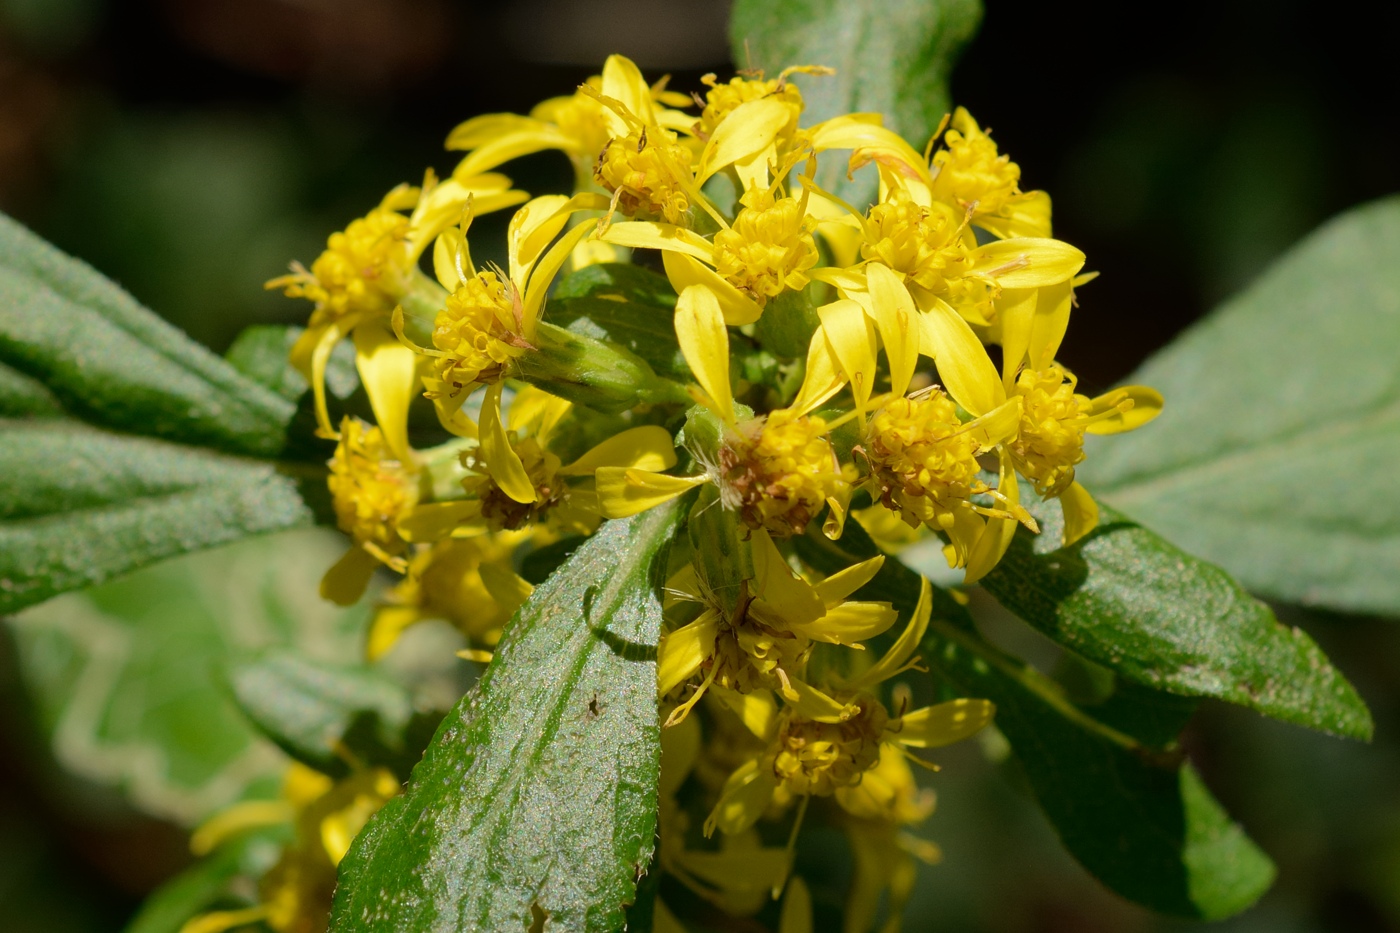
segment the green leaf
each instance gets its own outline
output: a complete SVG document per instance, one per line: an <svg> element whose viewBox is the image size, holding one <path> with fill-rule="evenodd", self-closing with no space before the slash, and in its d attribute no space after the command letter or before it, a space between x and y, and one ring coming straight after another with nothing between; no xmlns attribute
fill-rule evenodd
<svg viewBox="0 0 1400 933"><path fill-rule="evenodd" d="M1131 434L1095 440L1080 474L1093 490L1187 549L1229 569L1251 590L1276 598L1352 611L1400 615L1400 454L1400 381L1395 374L1400 328L1400 198L1390 198L1348 212L1323 226L1279 260L1261 279L1148 361L1130 380L1159 388L1167 399L1164 412L1152 425Z"/></svg>
<svg viewBox="0 0 1400 933"><path fill-rule="evenodd" d="M0 215L0 363L43 383L71 414L107 427L249 455L275 456L282 450L293 405L182 335L90 267L65 255L7 217Z"/></svg>
<svg viewBox="0 0 1400 933"><path fill-rule="evenodd" d="M1059 548L1061 521L1056 508L1038 509L1043 531L1038 536L1021 529L998 567L981 582L1007 608L1061 644L1135 682L1182 696L1215 697L1281 720L1335 734L1369 740L1373 730L1370 713L1354 689L1303 631L1281 625L1268 607L1252 597L1224 571L1187 553L1105 505L1099 527L1069 548Z"/></svg>
<svg viewBox="0 0 1400 933"><path fill-rule="evenodd" d="M320 468L283 466L145 438L109 433L64 418L32 421L0 421L0 476L7 478L0 490L0 613L13 612L69 590L85 587L167 557L252 535L312 523L314 516L304 498L322 496L323 472Z"/></svg>
<svg viewBox="0 0 1400 933"><path fill-rule="evenodd" d="M215 551L184 556L86 591L63 596L7 620L15 637L23 680L41 732L49 738L57 761L68 771L90 781L120 789L134 807L189 827L251 792L275 794L287 759L248 724L215 674L228 655L272 645L296 646L310 657L327 662L352 662L360 656L366 609L342 610L318 598L315 581L344 551L343 537L323 530L309 529L245 541Z"/></svg>
<svg viewBox="0 0 1400 933"><path fill-rule="evenodd" d="M240 708L253 724L287 753L319 771L337 777L349 773L345 752L360 765L386 766L406 777L426 746L442 716L415 712L412 694L404 686L373 667L324 663L283 647L274 647L229 667L228 678Z"/></svg>
<svg viewBox="0 0 1400 933"><path fill-rule="evenodd" d="M305 329L301 327L280 325L255 325L242 330L225 355L227 362L244 375L292 402L299 400L309 388L307 381L289 362L289 352ZM326 387L332 396L342 399L349 397L359 386L352 343L342 341L333 351L326 369Z"/></svg>
<svg viewBox="0 0 1400 933"><path fill-rule="evenodd" d="M1221 919L1247 908L1269 887L1275 874L1271 861L1224 812L1180 753L1156 751L1099 721L1069 701L1057 683L980 639L963 608L935 588L934 615L921 653L933 672L962 696L988 698L998 706L995 723L1008 740L1035 795L1068 850L1103 883L1121 895L1163 913L1208 920ZM828 573L878 552L861 530L849 525L840 543L797 538L803 559ZM919 594L919 576L897 561L886 561L879 576L858 594L859 598L890 600L901 612L911 612Z"/></svg>
<svg viewBox="0 0 1400 933"><path fill-rule="evenodd" d="M220 845L213 853L166 882L143 901L140 909L124 929L124 933L179 933L187 921L199 913L233 904L251 906L246 896L256 891L256 881L274 865L282 847L264 834L250 834Z"/></svg>
<svg viewBox="0 0 1400 933"><path fill-rule="evenodd" d="M40 382L0 363L0 418L19 417L54 417L63 415L62 406L50 391Z"/></svg>
<svg viewBox="0 0 1400 933"><path fill-rule="evenodd" d="M683 512L681 503L671 503L627 520L608 522L530 597L509 626L483 679L447 717L404 793L375 815L341 864L331 929L335 931L521 931L531 927L533 909L542 910L559 929L593 931L618 930L654 841L659 763L655 652L661 617L659 588L665 550Z"/></svg>
<svg viewBox="0 0 1400 933"><path fill-rule="evenodd" d="M730 40L733 59L740 68L761 68L774 77L786 66L825 65L837 69L834 76L793 76L806 102L804 126L850 112L877 112L885 115L887 125L901 134L920 151L950 108L948 77L960 51L975 33L982 14L978 0L736 0L730 18ZM869 169L854 183L847 182L845 158L826 158L817 181L840 192L874 193L874 173Z"/></svg>
<svg viewBox="0 0 1400 933"><path fill-rule="evenodd" d="M551 297L547 309L549 321L574 333L622 346L645 361L660 375L690 380L689 370L680 351L672 322L677 295L665 276L631 264L608 263L588 266L565 277Z"/></svg>

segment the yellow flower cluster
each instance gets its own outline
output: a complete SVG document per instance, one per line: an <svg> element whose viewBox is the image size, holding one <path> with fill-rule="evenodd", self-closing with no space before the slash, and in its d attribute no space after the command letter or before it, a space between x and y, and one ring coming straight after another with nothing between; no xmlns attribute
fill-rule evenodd
<svg viewBox="0 0 1400 933"><path fill-rule="evenodd" d="M1142 386L1086 397L1057 358L1084 275L1084 254L1052 235L1049 196L1021 189L1021 170L962 108L929 140L905 140L873 114L848 114L806 125L796 73L819 81L826 67L706 80L703 98L647 83L633 62L615 55L571 96L549 99L527 114L486 114L456 127L447 144L464 155L448 179L399 189L336 235L313 265L269 284L316 305L292 359L314 386L320 433L338 440L330 481L337 517L354 546L323 582L323 593L343 603L358 599L377 565L404 575L380 602L367 651L377 659L420 618L447 618L469 641L468 657L484 660L532 588L519 574L525 555L697 490L686 536L674 546L657 676L667 725L661 799L661 866L701 896L732 912L751 913L788 881L797 831L811 798L831 798L859 863L847 930L868 930L883 897L895 916L912 883L912 858L933 859L937 850L903 831L932 810L913 778L910 750L961 740L991 720L991 704L969 699L911 710L894 679L912 668L932 608L929 593L878 661L864 644L892 629L898 614L888 603L851 598L881 570L880 556L824 577L800 561L796 536L841 537L852 517L890 551L914 535L935 536L969 585L998 565L1018 527L1040 530L1021 500L1021 481L1062 504L1065 545L1095 528L1098 508L1074 478L1087 434L1132 430L1157 415L1162 397ZM551 296L563 273L631 258L663 273L675 296L674 314L615 289L613 315L674 349L663 361L607 329L556 325ZM335 430L323 382L331 349L349 336L376 426L349 417ZM550 149L574 165L575 191L530 197L493 171L512 159ZM476 214L514 206L501 267L474 264L468 235ZM816 184L818 165L838 158L853 183L839 195ZM442 429L435 441L420 423L410 439L410 403L427 397ZM705 800L704 835L721 832L718 850L688 833L695 800ZM766 846L760 823L792 822L787 848Z"/></svg>

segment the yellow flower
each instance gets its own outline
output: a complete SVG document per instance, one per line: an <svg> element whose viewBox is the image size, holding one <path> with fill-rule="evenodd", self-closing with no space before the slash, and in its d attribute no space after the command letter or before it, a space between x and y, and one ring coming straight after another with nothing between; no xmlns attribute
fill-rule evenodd
<svg viewBox="0 0 1400 933"><path fill-rule="evenodd" d="M765 169L763 184L748 188L740 198L741 209L731 225L701 192L694 197L719 226L711 242L679 224L638 221L615 223L600 229L598 236L605 242L620 246L661 250L668 279L679 294L692 285L702 285L717 298L726 324L739 326L757 321L768 299L807 286L819 256L812 233L818 221L807 213L811 194L806 186L798 198L783 195L783 182L794 163L789 160L769 184ZM771 127L761 122L773 115L736 110L724 127L733 130L718 140L749 140L749 146L767 139ZM815 172L815 161L810 161L806 173ZM726 159L736 150L732 146Z"/></svg>
<svg viewBox="0 0 1400 933"><path fill-rule="evenodd" d="M726 833L743 832L772 805L801 797L837 795L837 803L862 808L866 799L836 792L858 787L886 753L908 754L904 749L940 747L967 738L989 723L995 710L989 701L961 699L892 715L871 691L876 685L910 668L931 614L931 588L925 580L922 594L909 625L883 657L857 677L834 685L829 694L854 712L841 719L808 715L799 703L778 710L774 703L765 712L746 716L744 722L768 745L765 751L745 762L731 774L705 824L707 836L717 828Z"/></svg>
<svg viewBox="0 0 1400 933"><path fill-rule="evenodd" d="M1017 472L1032 482L1041 496L1060 498L1065 517L1064 544L1072 543L1097 525L1098 510L1088 492L1074 480L1075 466L1084 459L1083 444L1085 433L1110 434L1132 430L1154 419L1164 404L1161 395L1152 389L1140 386L1121 387L1092 399L1076 392L1076 376L1054 363L1041 370L1027 369L1020 372L1014 388L1022 401L1020 424L1015 439L1008 444L1008 452Z"/></svg>
<svg viewBox="0 0 1400 933"><path fill-rule="evenodd" d="M810 282L809 272L817 263L819 256L811 231L815 224L806 214L807 191L799 198L776 196L776 183L773 188L752 190L742 197L743 206L731 227L718 231L714 237L714 269L730 283L753 299L760 307L786 290L800 290Z"/></svg>
<svg viewBox="0 0 1400 933"><path fill-rule="evenodd" d="M883 564L882 556L865 561L813 585L793 572L769 536L759 529L752 536L754 579L744 582L736 604L731 612L690 564L668 582L668 591L674 599L698 603L704 607L698 617L664 636L658 654L658 691L663 696L700 674L702 678L692 695L672 713L667 724L680 722L712 685L744 695L771 688L816 715L837 719L851 712L803 683L801 671L814 641L853 646L888 629L897 616L888 603L851 601L847 597L870 580Z"/></svg>
<svg viewBox="0 0 1400 933"><path fill-rule="evenodd" d="M654 474L676 465L672 434L657 425L630 427L599 443L566 465L550 447L556 431L573 404L528 385L517 392L504 424L498 416L503 385L497 382L488 389L483 403L478 445L465 451L461 460L468 473L461 481L466 498L420 505L400 523L404 535L414 541L434 541L452 534L512 531L538 526L576 533L591 533L596 527L600 512L594 484L605 470Z"/></svg>
<svg viewBox="0 0 1400 933"><path fill-rule="evenodd" d="M392 773L382 768L358 769L338 782L297 762L289 767L284 783L282 804L260 801L241 804L216 816L192 836L192 849L203 855L231 836L254 826L291 823L295 835L284 849L279 860L260 882L260 904L246 909L205 913L189 920L181 929L181 933L218 933L262 922L278 933L314 933L327 929L338 864L367 820L402 789Z"/></svg>
<svg viewBox="0 0 1400 933"><path fill-rule="evenodd" d="M879 503L898 513L910 527L922 524L946 535L950 544L950 567L968 567L968 577L974 582L992 568L968 562L973 553L987 559L1000 559L999 551L977 551L977 543L987 532L986 518L1019 520L1033 531L1039 530L1033 518L1020 506L1014 484L1007 494L992 488L979 478L978 456L998 447L1018 431L1020 400L1015 398L983 416L964 423L958 419L956 405L937 387L917 396L892 400L873 417L867 427L861 453L870 472L866 484ZM973 496L989 496L996 505L989 507L973 502Z"/></svg>
<svg viewBox="0 0 1400 933"><path fill-rule="evenodd" d="M447 229L439 236L433 253L437 279L448 294L432 325L432 349L413 346L404 335L404 316L396 311L392 324L401 344L432 361L432 373L424 377L425 395L433 400L443 427L460 436L475 437L478 428L459 411L467 398L481 384L498 385L525 354L532 350L540 315L550 286L575 245L591 232L592 224L581 224L560 236L573 213L606 205L598 195L580 195L573 198L555 195L532 198L513 216L508 229L509 273L496 269L477 270L473 264L467 238L472 216L466 216L459 227Z"/></svg>
<svg viewBox="0 0 1400 933"><path fill-rule="evenodd" d="M386 594L383 604L377 608L370 627L366 647L367 659L374 662L389 652L405 630L420 621L437 618L448 621L464 635L475 650L491 650L499 640L503 627L531 592L531 586L514 572L511 557L516 548L531 536L526 532L443 539L410 560L406 577Z"/></svg>
<svg viewBox="0 0 1400 933"><path fill-rule="evenodd" d="M330 354L339 341L352 334L356 339L358 367L379 419L402 457L407 442L378 410L393 400L379 397L412 377L411 357L403 357L387 330L388 318L396 306L407 299L424 280L418 268L419 257L442 229L454 222L468 203L480 214L524 201L525 193L511 190L510 180L498 175L462 176L439 185L430 171L421 190L403 184L390 191L376 208L329 237L327 247L308 270L294 264L292 274L268 281L267 288L282 288L287 296L307 298L316 304L308 326L291 351L290 360L313 387L320 436L335 438L325 399L324 374Z"/></svg>
<svg viewBox="0 0 1400 933"><path fill-rule="evenodd" d="M884 743L877 763L856 786L837 790L836 795L843 809L851 816L844 823L854 862L852 883L847 899L843 930L847 933L867 933L872 929L883 898L887 895L886 920L880 933L897 933L901 926L901 915L916 882L918 860L932 865L940 859L939 847L904 830L905 826L922 822L935 808L933 791L919 789L905 756Z"/></svg>
<svg viewBox="0 0 1400 933"><path fill-rule="evenodd" d="M784 537L801 532L826 503L843 512L850 491L826 434L826 423L808 414L842 386L824 352L809 358L805 380L792 406L743 422L738 421L729 375L729 341L723 312L712 290L697 284L682 291L676 306L675 326L681 350L699 385L694 397L720 418L725 434L718 450L700 455L708 472L691 477L643 476L634 471L602 470L598 472L599 504L604 517L622 517L645 510L709 481L717 484L724 506L739 513L749 527Z"/></svg>
<svg viewBox="0 0 1400 933"><path fill-rule="evenodd" d="M613 55L606 60L601 75L593 76L575 94L548 99L536 106L528 117L511 114L488 114L472 118L455 128L447 139L447 149L469 151L457 170L467 174L483 172L524 155L555 148L567 154L574 166L577 192L588 190L599 154L612 136L619 135L599 96L634 102L634 111L646 119L673 130L685 129L695 118L670 108L691 106L689 96L665 90L665 79L648 88L635 64L623 56Z"/></svg>
<svg viewBox="0 0 1400 933"><path fill-rule="evenodd" d="M995 143L978 125L965 108L958 107L953 115L950 128L944 133L944 147L933 155L932 195L970 213L973 223L1000 238L1017 237L1050 237L1050 197L1043 191L1020 192L1020 168L1005 155L999 154Z"/></svg>
<svg viewBox="0 0 1400 933"><path fill-rule="evenodd" d="M398 523L417 502L417 478L412 466L396 459L380 429L348 416L343 423L328 482L339 528L351 537L353 546L326 574L321 583L321 596L342 605L352 604L361 596L375 567L381 562L401 572L406 566L403 556L408 544L399 534Z"/></svg>
<svg viewBox="0 0 1400 933"><path fill-rule="evenodd" d="M675 137L657 127L640 124L624 136L611 138L604 146L594 170L594 181L613 195L613 206L629 217L659 217L672 224L683 224L690 206L689 190L695 186L691 175L691 154L689 149L675 141Z"/></svg>

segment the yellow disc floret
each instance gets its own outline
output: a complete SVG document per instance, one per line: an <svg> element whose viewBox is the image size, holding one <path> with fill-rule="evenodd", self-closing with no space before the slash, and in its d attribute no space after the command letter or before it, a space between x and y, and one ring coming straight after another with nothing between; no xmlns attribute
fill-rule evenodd
<svg viewBox="0 0 1400 933"><path fill-rule="evenodd" d="M851 703L858 711L844 722L832 723L814 721L787 710L776 741L777 751L772 768L782 788L796 796L828 796L838 789L856 785L879 760L881 744L888 717L885 707L872 696L863 695Z"/></svg>
<svg viewBox="0 0 1400 933"><path fill-rule="evenodd" d="M924 289L949 301L979 297L968 290L985 291L979 283L965 278L970 263L965 218L948 205L936 201L928 208L919 205L903 188L894 187L885 199L871 208L867 217L861 255L865 259L879 262L904 275Z"/></svg>
<svg viewBox="0 0 1400 933"><path fill-rule="evenodd" d="M912 528L921 523L942 527L952 509L967 506L969 497L989 490L978 478L977 441L958 420L956 406L943 391L935 391L920 399L896 399L874 416L868 427L864 450L881 503L901 516Z"/></svg>
<svg viewBox="0 0 1400 933"><path fill-rule="evenodd" d="M787 289L802 289L810 280L808 273L817 263L819 256L811 231L813 221L805 215L804 205L795 197L776 198L771 191L756 189L745 196L745 207L740 211L731 228L719 231L714 238L714 259L716 270L732 284L749 294L760 306Z"/></svg>
<svg viewBox="0 0 1400 933"><path fill-rule="evenodd" d="M796 129L796 115L803 109L803 100L800 90L786 79L787 72L778 78L765 80L760 76L756 78L736 76L726 83L718 83L713 74L704 76L701 80L711 88L705 95L706 104L694 129L695 135L702 139L708 139L727 115L743 103L775 95L795 106L793 123L778 134L790 136Z"/></svg>
<svg viewBox="0 0 1400 933"><path fill-rule="evenodd" d="M1006 155L1001 155L991 137L981 130L966 111L960 107L951 127L944 135L944 147L934 155L933 163L936 173L934 186L935 196L948 199L963 209L971 209L978 214L996 214L1006 207L1008 200L1019 193L1020 168Z"/></svg>
<svg viewBox="0 0 1400 933"><path fill-rule="evenodd" d="M741 437L721 450L722 492L727 507L737 510L748 527L764 529L782 538L801 533L843 483L833 448L825 437L826 425L820 418L794 415L789 410L778 410L762 420L740 428Z"/></svg>
<svg viewBox="0 0 1400 933"><path fill-rule="evenodd" d="M615 202L622 213L630 217L659 217L672 224L683 224L690 205L685 186L691 175L691 155L688 149L672 140L665 131L653 127L635 131L625 137L613 138L603 147L594 171L595 181L615 196Z"/></svg>
<svg viewBox="0 0 1400 933"><path fill-rule="evenodd" d="M331 473L328 483L339 528L350 535L356 544L387 563L394 563L407 547L397 531L397 521L416 501L416 489L411 472L393 456L380 429L348 416L342 424L340 440L330 464Z"/></svg>
<svg viewBox="0 0 1400 933"><path fill-rule="evenodd" d="M269 287L282 287L286 296L306 298L317 305L309 324L313 327L356 313L389 314L409 287L409 279L414 269L413 254L409 246L410 222L386 197L386 202L329 237L326 250L314 261L310 270L299 268L293 274L268 282Z"/></svg>
<svg viewBox="0 0 1400 933"><path fill-rule="evenodd" d="M1057 496L1074 482L1074 466L1084 460L1083 443L1092 403L1088 397L1074 393L1077 383L1075 376L1054 363L1043 370L1023 370L1018 377L1015 390L1024 399L1018 437L1010 446L1016 469L1033 483L1041 496Z"/></svg>
<svg viewBox="0 0 1400 933"><path fill-rule="evenodd" d="M434 386L429 395L452 395L471 384L498 381L514 359L528 347L528 343L516 332L521 326L522 307L519 292L508 279L504 281L493 271L483 271L468 279L450 295L436 317L432 337L433 344L441 354L436 361L438 385Z"/></svg>

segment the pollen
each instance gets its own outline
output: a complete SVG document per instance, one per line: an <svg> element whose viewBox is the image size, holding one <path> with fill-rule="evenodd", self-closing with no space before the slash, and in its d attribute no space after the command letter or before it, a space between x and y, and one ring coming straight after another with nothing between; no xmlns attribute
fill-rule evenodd
<svg viewBox="0 0 1400 933"><path fill-rule="evenodd" d="M684 182L691 177L691 155L685 147L665 137L662 132L643 129L624 137L611 139L601 152L594 171L595 181L614 195L616 203L624 215L631 217L659 217L672 224L683 224L690 205Z"/></svg>
<svg viewBox="0 0 1400 933"><path fill-rule="evenodd" d="M793 795L829 796L839 788L855 786L879 760L882 735L888 720L888 715L883 705L872 696L863 695L854 702L858 712L846 721L839 723L817 722L787 710L776 741L777 752L773 765L775 775Z"/></svg>
<svg viewBox="0 0 1400 933"><path fill-rule="evenodd" d="M1015 390L1024 399L1018 438L1009 445L1017 470L1033 483L1041 496L1058 496L1074 482L1074 466L1084 460L1083 442L1092 400L1075 392L1077 377L1053 363L1044 370L1023 370L1018 377Z"/></svg>
<svg viewBox="0 0 1400 933"><path fill-rule="evenodd" d="M313 327L333 321L350 314L363 312L388 315L407 289L413 265L407 242L410 230L409 217L381 205L328 238L327 248L315 261L309 271L302 268L292 274L268 283L270 287L282 287L288 297L305 298L317 304L309 324Z"/></svg>
<svg viewBox="0 0 1400 933"><path fill-rule="evenodd" d="M433 394L452 394L473 383L498 381L527 345L517 332L520 326L521 307L519 293L508 280L503 282L493 271L482 271L465 282L450 295L436 317L432 336L433 344L441 353L436 362L439 385Z"/></svg>
<svg viewBox="0 0 1400 933"><path fill-rule="evenodd" d="M411 473L391 453L381 429L347 417L342 424L340 441L330 464L331 474L328 481L338 525L355 543L386 562L404 552L407 546L397 532L397 519L417 501Z"/></svg>
<svg viewBox="0 0 1400 933"><path fill-rule="evenodd" d="M802 289L810 280L808 273L817 263L819 256L811 231L811 225L799 200L789 197L775 198L769 191L757 190L744 197L754 202L740 211L732 227L718 232L714 238L716 270L731 283L748 294L761 306L787 289Z"/></svg>
<svg viewBox="0 0 1400 933"><path fill-rule="evenodd" d="M794 415L789 410L779 410L762 420L741 427L741 439L721 449L721 468L723 472L722 493L727 506L738 511L748 527L765 529L771 534L784 537L802 533L808 523L820 512L829 497L835 495L842 479L834 451L825 437L826 425L820 418Z"/></svg>
<svg viewBox="0 0 1400 933"><path fill-rule="evenodd" d="M873 417L867 430L865 453L883 505L899 514L911 528L923 523L935 524L954 507L965 505L970 496L988 491L988 487L978 479L977 442L958 420L956 406L945 393L937 390L922 399L896 399Z"/></svg>

